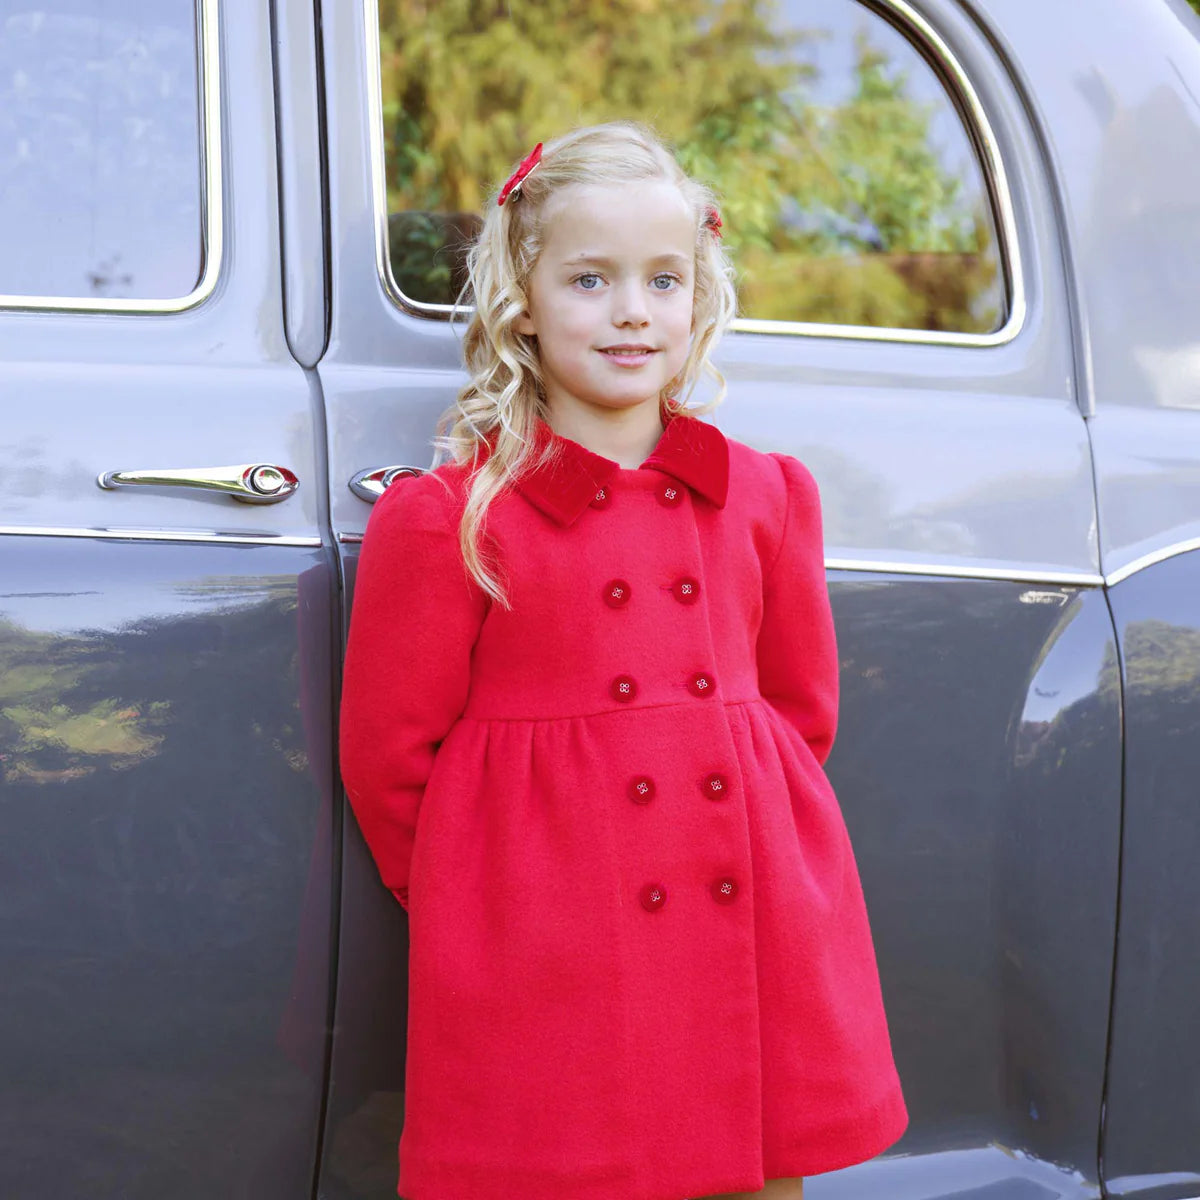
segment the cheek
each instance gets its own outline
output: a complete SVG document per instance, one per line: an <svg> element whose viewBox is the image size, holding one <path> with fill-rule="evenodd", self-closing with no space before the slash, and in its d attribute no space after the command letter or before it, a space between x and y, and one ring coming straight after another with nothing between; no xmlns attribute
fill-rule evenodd
<svg viewBox="0 0 1200 1200"><path fill-rule="evenodd" d="M565 301L553 307L546 313L542 324L545 334L541 339L543 352L559 357L569 356L586 350L593 340L595 319L586 307Z"/></svg>
<svg viewBox="0 0 1200 1200"><path fill-rule="evenodd" d="M682 302L672 309L668 318L668 326L672 334L677 338L688 339L693 331L694 309L692 301L689 296L686 301Z"/></svg>

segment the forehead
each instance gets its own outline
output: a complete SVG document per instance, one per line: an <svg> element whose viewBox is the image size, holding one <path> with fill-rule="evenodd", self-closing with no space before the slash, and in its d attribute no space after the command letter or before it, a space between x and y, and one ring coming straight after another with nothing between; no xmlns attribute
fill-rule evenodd
<svg viewBox="0 0 1200 1200"><path fill-rule="evenodd" d="M573 184L555 195L546 212L543 256L558 260L581 254L653 257L670 251L690 257L694 251L696 233L692 215L680 190L668 181L655 180L616 185Z"/></svg>

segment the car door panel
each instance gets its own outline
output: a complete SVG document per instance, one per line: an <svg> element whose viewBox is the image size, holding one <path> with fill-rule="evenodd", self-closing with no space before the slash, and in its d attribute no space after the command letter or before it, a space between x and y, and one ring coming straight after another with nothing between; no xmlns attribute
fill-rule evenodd
<svg viewBox="0 0 1200 1200"><path fill-rule="evenodd" d="M269 6L76 0L31 13L0 10L6 41L34 77L85 61L70 87L29 90L7 108L8 126L28 142L21 183L62 167L63 146L94 148L92 174L71 169L69 203L21 232L47 258L93 239L106 272L68 294L15 295L0 282L0 406L0 786L4 815L0 907L1 1195L290 1197L311 1190L325 1067L333 883L332 632L336 622L337 568L323 529L324 459L311 387L287 348L282 319L280 251ZM177 169L190 158L201 182L195 207L198 286L175 297L148 296L136 271L112 270L114 230L140 234L109 201L114 170ZM97 486L106 471L221 469L260 463L294 472L299 488L278 503L239 503L226 494L172 484ZM160 109L200 113L200 133L181 146L155 124ZM189 84L160 57L184 38L199 64ZM57 120L80 134L64 143L42 134ZM149 87L153 98L131 114L122 107ZM150 260L176 249L148 240Z"/></svg>
<svg viewBox="0 0 1200 1200"><path fill-rule="evenodd" d="M907 1135L882 1159L807 1181L813 1197L1098 1196L1096 1143L1102 1099L1113 951L1119 840L1120 692L1112 622L1104 602L1089 442L1081 404L1072 279L1065 269L1058 201L1021 84L996 41L957 3L930 0L917 15L907 3L871 5L923 44L946 49L945 78L967 80L1000 171L990 176L1008 240L1011 319L994 339L926 338L918 331L763 328L751 323L728 337L716 355L731 392L713 418L727 434L759 448L795 454L810 466L822 491L827 565L842 667L841 725L829 767L859 858L897 1058L913 1118ZM330 346L319 368L329 423L331 517L351 601L354 559L370 507L347 486L357 471L396 465L430 467L433 424L461 386L460 328L404 302L388 277L375 9L370 3L326 11L322 32L328 114L333 309ZM337 1009L355 1016L335 1029L322 1187L359 1197L386 1195L403 1115L404 979L407 921L378 881L352 819L346 818Z"/></svg>

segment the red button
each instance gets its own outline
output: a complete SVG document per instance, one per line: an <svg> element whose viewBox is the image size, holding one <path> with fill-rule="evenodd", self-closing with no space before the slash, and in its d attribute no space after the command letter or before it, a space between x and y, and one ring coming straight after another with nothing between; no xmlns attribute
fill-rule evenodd
<svg viewBox="0 0 1200 1200"><path fill-rule="evenodd" d="M628 602L630 595L630 585L623 579L613 579L606 585L604 595L605 602L615 608L621 607Z"/></svg>
<svg viewBox="0 0 1200 1200"><path fill-rule="evenodd" d="M689 605L695 603L699 596L699 582L692 577L682 576L673 583L672 590L677 600L682 604Z"/></svg>
<svg viewBox="0 0 1200 1200"><path fill-rule="evenodd" d="M666 481L660 487L657 494L660 503L668 507L678 506L682 502L683 496L683 486L673 481Z"/></svg>
<svg viewBox="0 0 1200 1200"><path fill-rule="evenodd" d="M710 675L700 672L691 677L688 682L688 688L695 696L702 697L715 695L715 683Z"/></svg>
<svg viewBox="0 0 1200 1200"><path fill-rule="evenodd" d="M643 906L649 911L657 910L665 903L666 895L665 890L660 884L647 884L641 889L640 899Z"/></svg>
<svg viewBox="0 0 1200 1200"><path fill-rule="evenodd" d="M637 683L630 675L618 675L611 683L610 690L614 699L625 702L632 701L637 693Z"/></svg>
<svg viewBox="0 0 1200 1200"><path fill-rule="evenodd" d="M630 799L639 804L648 804L655 795L656 788L653 780L648 777L641 776L631 779L628 790Z"/></svg>
<svg viewBox="0 0 1200 1200"><path fill-rule="evenodd" d="M726 779L719 773L713 772L704 779L704 792L711 799L717 800L725 798L728 794L727 783Z"/></svg>
<svg viewBox="0 0 1200 1200"><path fill-rule="evenodd" d="M728 877L716 879L711 886L711 891L715 900L721 903L730 903L735 899L738 892L738 885L735 879Z"/></svg>
<svg viewBox="0 0 1200 1200"><path fill-rule="evenodd" d="M605 487L601 487L595 494L590 502L590 506L598 509L607 507L610 502L611 496L609 492Z"/></svg>

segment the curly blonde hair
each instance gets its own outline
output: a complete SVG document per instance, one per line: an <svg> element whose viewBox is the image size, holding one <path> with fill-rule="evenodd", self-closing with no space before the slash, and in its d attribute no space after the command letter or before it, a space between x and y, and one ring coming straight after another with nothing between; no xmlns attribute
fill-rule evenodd
<svg viewBox="0 0 1200 1200"><path fill-rule="evenodd" d="M536 463L531 452L538 418L549 421L536 338L516 332L514 325L527 309L526 285L544 246L544 212L551 197L567 186L664 180L677 186L695 219L695 274L691 344L683 368L664 388L659 400L679 412L705 371L715 379L718 393L708 402L686 410L694 414L709 412L724 400L725 379L709 359L715 344L737 313L733 267L720 241L706 225L708 211L717 201L710 188L686 174L671 151L649 126L629 120L581 127L545 143L539 164L522 182L519 195L498 206L499 187L491 194L481 230L467 255L468 280L455 311L468 295L475 304L462 341L469 380L438 420L434 446L461 464L476 463L485 440L493 443L490 452L473 473L458 533L465 565L484 592L506 608L511 607L499 581L486 566L479 544L489 505L506 485L554 453L552 441Z"/></svg>

